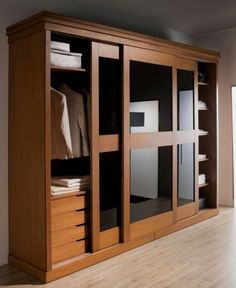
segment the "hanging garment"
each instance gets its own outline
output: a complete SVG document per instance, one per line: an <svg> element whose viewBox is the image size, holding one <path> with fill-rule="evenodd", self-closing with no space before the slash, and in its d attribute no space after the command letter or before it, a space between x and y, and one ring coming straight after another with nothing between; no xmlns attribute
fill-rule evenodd
<svg viewBox="0 0 236 288"><path fill-rule="evenodd" d="M86 119L85 109L84 105L83 96L79 93L71 89L68 85L64 84L62 84L59 89L66 97L68 109L71 136L72 144L72 149L74 157L87 156L89 155L89 148L87 128Z"/></svg>
<svg viewBox="0 0 236 288"><path fill-rule="evenodd" d="M91 138L91 110L90 112L91 104L91 100L90 95L85 88L81 88L79 91L79 93L83 95L84 102L86 115L87 131L87 133L89 141L91 141L90 136Z"/></svg>
<svg viewBox="0 0 236 288"><path fill-rule="evenodd" d="M55 89L51 88L51 159L64 159L73 158L72 147L71 137L69 123L68 111L66 97L61 93Z"/></svg>

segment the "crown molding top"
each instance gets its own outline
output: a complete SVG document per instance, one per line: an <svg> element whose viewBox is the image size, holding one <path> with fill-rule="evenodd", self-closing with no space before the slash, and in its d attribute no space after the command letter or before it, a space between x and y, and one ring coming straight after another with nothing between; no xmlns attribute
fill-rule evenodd
<svg viewBox="0 0 236 288"><path fill-rule="evenodd" d="M220 53L210 50L190 45L163 39L157 37L149 36L139 33L91 22L86 21L64 16L54 13L46 11L43 11L24 20L12 25L7 28L7 35L9 38L9 42L13 42L25 36L40 30L44 29L52 31L71 34L86 37L95 40L109 43L113 43L134 46L168 53L193 59L205 61L209 61L217 63L220 56Z"/></svg>

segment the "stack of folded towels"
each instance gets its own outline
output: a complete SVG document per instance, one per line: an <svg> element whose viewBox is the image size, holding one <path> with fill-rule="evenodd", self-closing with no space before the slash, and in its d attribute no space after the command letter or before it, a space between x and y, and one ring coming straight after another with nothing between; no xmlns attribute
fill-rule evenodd
<svg viewBox="0 0 236 288"><path fill-rule="evenodd" d="M206 182L206 175L204 174L199 174L199 185L205 184Z"/></svg>
<svg viewBox="0 0 236 288"><path fill-rule="evenodd" d="M90 177L89 175L85 175L83 176L78 176L52 177L51 182L51 194L54 195L60 195L62 194L75 192L88 190L90 187Z"/></svg>
<svg viewBox="0 0 236 288"><path fill-rule="evenodd" d="M203 160L207 158L207 154L200 154L198 155L199 159L199 160Z"/></svg>
<svg viewBox="0 0 236 288"><path fill-rule="evenodd" d="M198 102L198 109L201 110L206 110L207 108L207 106L205 102L200 100Z"/></svg>
<svg viewBox="0 0 236 288"><path fill-rule="evenodd" d="M207 135L208 133L208 131L201 129L198 130L199 134L203 135Z"/></svg>
<svg viewBox="0 0 236 288"><path fill-rule="evenodd" d="M81 68L82 64L81 63L82 54L80 53L76 53L70 52L70 44L56 41L51 41L51 57L50 61L52 66L62 67L67 68Z"/></svg>

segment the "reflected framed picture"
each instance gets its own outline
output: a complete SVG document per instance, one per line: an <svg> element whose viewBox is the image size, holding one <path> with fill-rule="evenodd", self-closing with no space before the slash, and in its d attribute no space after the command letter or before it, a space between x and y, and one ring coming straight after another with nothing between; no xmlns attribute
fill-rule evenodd
<svg viewBox="0 0 236 288"><path fill-rule="evenodd" d="M154 100L152 101L147 101L131 102L130 105L130 125L131 133L147 133L158 132L159 130L159 102L158 100Z"/></svg>

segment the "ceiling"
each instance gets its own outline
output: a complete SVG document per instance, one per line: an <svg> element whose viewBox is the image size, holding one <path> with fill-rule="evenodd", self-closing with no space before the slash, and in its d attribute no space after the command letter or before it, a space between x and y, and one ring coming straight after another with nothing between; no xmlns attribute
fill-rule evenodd
<svg viewBox="0 0 236 288"><path fill-rule="evenodd" d="M25 0L0 0L0 10L5 11L5 15L9 15L12 13L18 13L19 17L25 17L25 13L31 15L42 10L46 10L62 14L79 18L98 22L144 33L160 36L167 29L171 29L183 32L193 36L197 36L231 28L236 26L236 0L230 0L219 1L213 0L122 0L43 0L39 1Z"/></svg>

